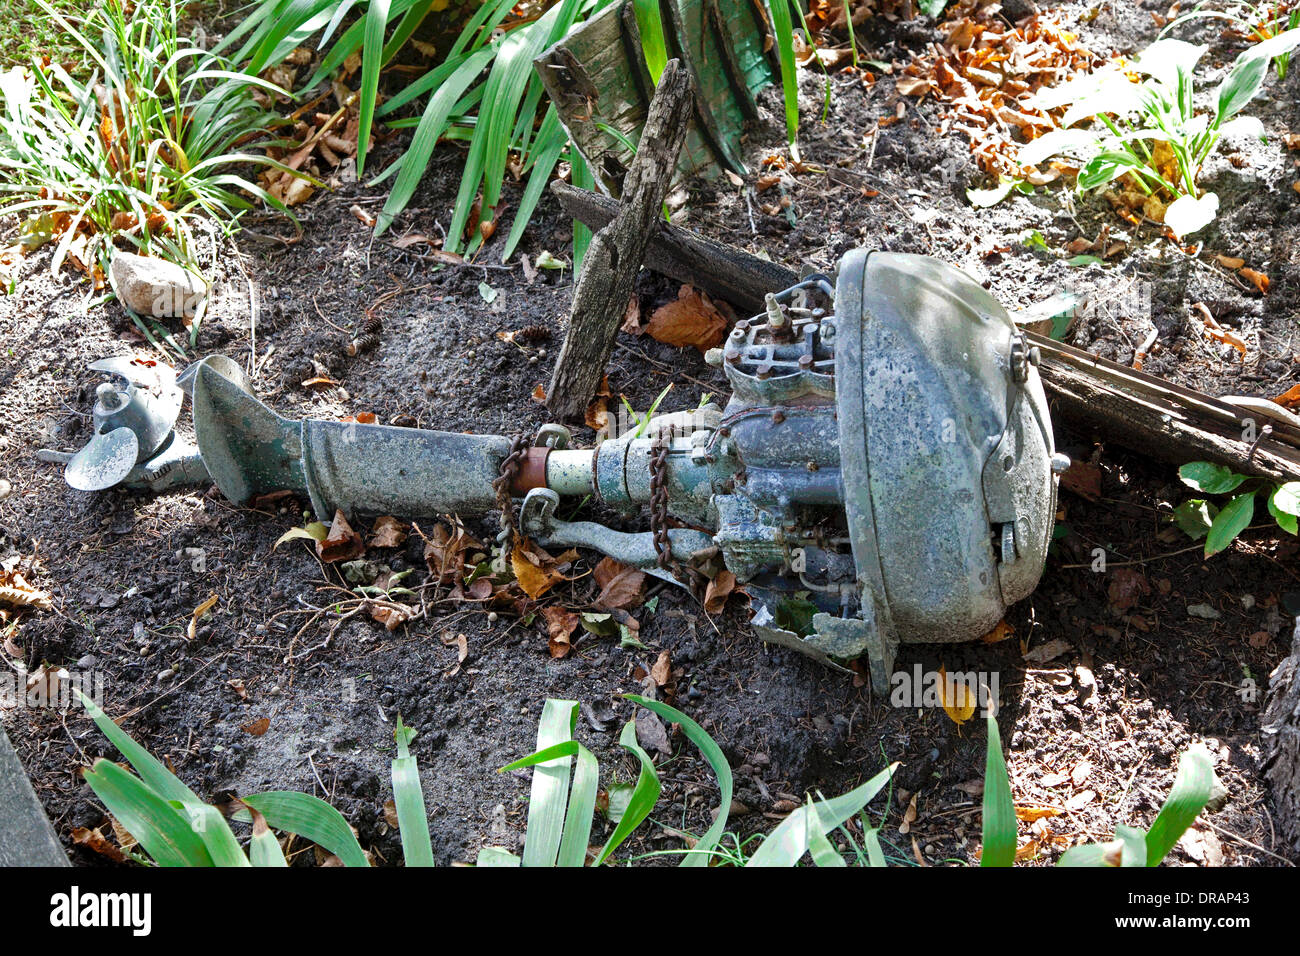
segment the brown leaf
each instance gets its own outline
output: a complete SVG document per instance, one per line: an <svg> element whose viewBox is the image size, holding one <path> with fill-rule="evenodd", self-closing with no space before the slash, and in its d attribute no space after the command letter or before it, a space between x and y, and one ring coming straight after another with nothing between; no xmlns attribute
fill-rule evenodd
<svg viewBox="0 0 1300 956"><path fill-rule="evenodd" d="M511 554L511 565L516 579L523 591L534 600L539 598L565 577L557 568L558 560L528 539L524 539L521 543L515 545Z"/></svg>
<svg viewBox="0 0 1300 956"><path fill-rule="evenodd" d="M567 656L571 649L572 634L580 625L580 616L564 608L556 606L549 606L542 609L542 613L547 625L549 650L552 658L557 659Z"/></svg>
<svg viewBox="0 0 1300 956"><path fill-rule="evenodd" d="M602 589L596 603L606 609L626 609L639 606L643 602L645 574L641 571L624 564L610 557L605 557L597 565L593 572L593 577Z"/></svg>
<svg viewBox="0 0 1300 956"><path fill-rule="evenodd" d="M724 569L717 574L707 585L704 601L704 606L706 613L717 614L722 611L728 598L736 586L736 577L732 572Z"/></svg>
<svg viewBox="0 0 1300 956"><path fill-rule="evenodd" d="M1126 611L1139 604L1144 597L1150 594L1151 588L1144 575L1138 569L1127 567L1113 568L1108 589L1108 598L1112 607L1119 611Z"/></svg>
<svg viewBox="0 0 1300 956"><path fill-rule="evenodd" d="M484 547L481 543L466 531L458 518L452 516L450 527L442 522L435 523L429 535L425 538L424 559L431 574L439 585L451 585L461 580L464 575L467 552ZM490 596L490 582L487 582L489 590L486 596ZM479 578L476 584L487 579Z"/></svg>
<svg viewBox="0 0 1300 956"><path fill-rule="evenodd" d="M544 404L546 400L546 394L544 386L540 384L537 384L531 393L530 397L535 403Z"/></svg>
<svg viewBox="0 0 1300 956"><path fill-rule="evenodd" d="M208 599L195 608L193 612L187 628L186 639L192 641L195 639L197 622L211 610L218 603L218 596L216 592L213 592Z"/></svg>
<svg viewBox="0 0 1300 956"><path fill-rule="evenodd" d="M1235 271L1242 268L1245 264L1244 258L1225 256L1227 255L1217 254L1214 256L1218 263L1224 267Z"/></svg>
<svg viewBox="0 0 1300 956"><path fill-rule="evenodd" d="M1054 817L1061 813L1060 808L1041 806L1015 806L1015 815L1018 820L1025 822L1032 823L1040 819Z"/></svg>
<svg viewBox="0 0 1300 956"><path fill-rule="evenodd" d="M387 631L393 631L402 624L414 617L414 609L404 605L387 605L371 604L369 611L371 617L384 625Z"/></svg>
<svg viewBox="0 0 1300 956"><path fill-rule="evenodd" d="M1093 463L1085 461L1072 461L1069 467L1061 477L1060 484L1061 488L1081 496L1090 501L1095 501L1101 494L1101 474L1100 467Z"/></svg>
<svg viewBox="0 0 1300 956"><path fill-rule="evenodd" d="M368 547L390 547L394 548L402 546L407 539L407 526L391 516L381 516L376 519L373 525L368 543Z"/></svg>
<svg viewBox="0 0 1300 956"><path fill-rule="evenodd" d="M671 756L671 747L669 743L666 728L658 716L649 710L642 708L637 708L634 720L637 739L641 746L648 751L655 751L667 756Z"/></svg>
<svg viewBox="0 0 1300 956"><path fill-rule="evenodd" d="M300 384L305 387L323 387L336 386L341 383L327 376L316 376L305 380Z"/></svg>
<svg viewBox="0 0 1300 956"><path fill-rule="evenodd" d="M1247 267L1239 269L1238 274L1254 285L1262 295L1267 295L1269 290L1270 282L1268 275Z"/></svg>
<svg viewBox="0 0 1300 956"><path fill-rule="evenodd" d="M0 571L0 604L9 604L16 607L32 607L38 610L50 610L52 606L52 597L49 593L36 589L29 585L20 572L14 571Z"/></svg>
<svg viewBox="0 0 1300 956"><path fill-rule="evenodd" d="M930 88L930 84L928 80L920 77L906 76L902 76L897 80L896 87L898 93L907 96L920 96L925 94Z"/></svg>
<svg viewBox="0 0 1300 956"><path fill-rule="evenodd" d="M670 652L665 649L659 655L655 663L651 668L650 675L659 687L663 687L668 684L671 674L671 663Z"/></svg>
<svg viewBox="0 0 1300 956"><path fill-rule="evenodd" d="M262 717L248 724L241 726L241 729L253 736L260 737L266 733L270 725L270 719L267 717Z"/></svg>
<svg viewBox="0 0 1300 956"><path fill-rule="evenodd" d="M608 427L608 398L604 396L596 396L586 409L584 419L587 426L598 432L605 431Z"/></svg>
<svg viewBox="0 0 1300 956"><path fill-rule="evenodd" d="M395 830L399 830L399 820L396 809L395 801L391 799L386 801L383 806L383 812L384 820L391 829Z"/></svg>
<svg viewBox="0 0 1300 956"><path fill-rule="evenodd" d="M678 299L662 306L653 313L646 327L646 332L657 341L677 347L694 346L702 352L719 345L723 340L727 327L727 321L709 299L689 286L683 286Z"/></svg>
<svg viewBox="0 0 1300 956"><path fill-rule="evenodd" d="M983 643L988 644L997 643L1008 639L1014 636L1015 632L1013 628L1004 618L987 634L982 639Z"/></svg>
<svg viewBox="0 0 1300 956"><path fill-rule="evenodd" d="M328 536L322 541L315 542L317 554L324 563L334 563L342 561L354 560L364 554L365 546L360 536L351 527L341 510L336 511Z"/></svg>
<svg viewBox="0 0 1300 956"><path fill-rule="evenodd" d="M630 298L625 312L623 321L620 327L623 332L638 337L645 333L645 329L641 323L641 315L640 298L635 292Z"/></svg>
<svg viewBox="0 0 1300 956"><path fill-rule="evenodd" d="M1296 384L1289 389L1271 400L1286 408L1295 408L1300 407L1300 384Z"/></svg>
<svg viewBox="0 0 1300 956"><path fill-rule="evenodd" d="M73 842L105 857L116 863L127 863L129 858L116 846L111 843L98 829L76 828L71 833Z"/></svg>

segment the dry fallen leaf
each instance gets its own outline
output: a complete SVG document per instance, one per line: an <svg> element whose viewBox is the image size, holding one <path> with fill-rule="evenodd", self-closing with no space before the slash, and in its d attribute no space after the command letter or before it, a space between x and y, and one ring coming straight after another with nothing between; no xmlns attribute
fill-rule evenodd
<svg viewBox="0 0 1300 956"><path fill-rule="evenodd" d="M661 651L655 663L651 668L650 675L659 687L663 687L668 684L671 674L671 665L670 652L666 649Z"/></svg>
<svg viewBox="0 0 1300 956"><path fill-rule="evenodd" d="M365 553L365 546L360 536L351 527L341 510L337 509L328 534L323 540L315 542L317 554L324 563L331 563L353 560Z"/></svg>
<svg viewBox="0 0 1300 956"><path fill-rule="evenodd" d="M241 726L241 729L253 736L258 737L263 736L269 728L270 724L270 718L266 717L262 717L248 724Z"/></svg>
<svg viewBox="0 0 1300 956"><path fill-rule="evenodd" d="M581 619L577 614L559 606L549 606L542 609L542 614L547 626L549 650L552 658L559 659L567 656L571 649L572 635L579 625Z"/></svg>
<svg viewBox="0 0 1300 956"><path fill-rule="evenodd" d="M218 603L218 595L214 591L207 600L194 609L193 613L187 628L186 639L192 641L195 639L197 622L211 610Z"/></svg>
<svg viewBox="0 0 1300 956"><path fill-rule="evenodd" d="M405 525L392 516L382 516L377 518L372 526L371 535L367 543L369 547L390 547L394 548L402 546L408 537Z"/></svg>
<svg viewBox="0 0 1300 956"><path fill-rule="evenodd" d="M1295 408L1300 407L1300 384L1296 384L1289 389L1271 400L1286 408Z"/></svg>
<svg viewBox="0 0 1300 956"><path fill-rule="evenodd" d="M1071 811L1080 809L1089 804L1096 798L1096 793L1091 790L1084 790L1068 799L1065 804L1066 809Z"/></svg>
<svg viewBox="0 0 1300 956"><path fill-rule="evenodd" d="M683 286L680 291L679 298L662 306L653 313L645 330L652 338L669 345L680 347L694 346L702 352L719 345L723 340L727 327L727 321L708 298L689 286Z"/></svg>
<svg viewBox="0 0 1300 956"><path fill-rule="evenodd" d="M611 557L604 557L593 570L593 577L602 590L595 603L605 610L627 609L639 606L643 602L645 573L622 563Z"/></svg>
<svg viewBox="0 0 1300 956"><path fill-rule="evenodd" d="M369 611L371 617L385 626L386 630L393 631L402 624L414 617L415 610L404 604L371 604Z"/></svg>
<svg viewBox="0 0 1300 956"><path fill-rule="evenodd" d="M449 517L450 525L440 522L435 523L429 535L424 538L425 544L423 556L427 567L435 582L445 586L454 584L463 578L467 553L473 550L481 550L484 546L465 530L459 518ZM488 586L490 595L490 581L480 577L475 584L483 580Z"/></svg>
<svg viewBox="0 0 1300 956"><path fill-rule="evenodd" d="M722 611L736 584L736 577L732 572L724 569L720 571L707 585L704 601L705 612L709 614L717 614Z"/></svg>
<svg viewBox="0 0 1300 956"><path fill-rule="evenodd" d="M1073 650L1072 645L1062 639L1053 639L1023 654L1023 660L1032 663L1045 663Z"/></svg>
<svg viewBox="0 0 1300 956"><path fill-rule="evenodd" d="M1231 257L1217 253L1214 258L1224 267L1235 271L1242 268L1245 264L1245 260L1238 257Z"/></svg>
<svg viewBox="0 0 1300 956"><path fill-rule="evenodd" d="M511 564L516 580L523 591L534 600L539 598L565 577L557 567L561 562L527 539L515 545L511 554ZM561 556L568 560L568 554Z"/></svg>
<svg viewBox="0 0 1300 956"><path fill-rule="evenodd" d="M967 681L960 681L948 674L942 665L939 671L939 681L940 703L945 713L959 726L971 718L977 705L977 692Z"/></svg>
<svg viewBox="0 0 1300 956"><path fill-rule="evenodd" d="M1267 295L1269 290L1270 280L1267 275L1250 268L1246 267L1240 269L1238 274L1254 285L1262 295Z"/></svg>
<svg viewBox="0 0 1300 956"><path fill-rule="evenodd" d="M1011 627L1004 618L987 634L982 639L983 643L989 644L996 643L1006 640L1012 637L1015 632L1012 626Z"/></svg>
<svg viewBox="0 0 1300 956"><path fill-rule="evenodd" d="M76 828L71 833L73 842L105 857L116 863L127 863L129 858L116 846L111 843L98 829Z"/></svg>
<svg viewBox="0 0 1300 956"><path fill-rule="evenodd" d="M38 610L48 610L52 608L52 596L48 593L34 588L26 582L22 574L16 571L0 571L0 604L9 604L16 607L32 607Z"/></svg>
<svg viewBox="0 0 1300 956"><path fill-rule="evenodd" d="M1032 823L1040 819L1054 817L1061 813L1060 808L1041 806L1017 806L1015 808L1015 815L1018 820L1025 822Z"/></svg>

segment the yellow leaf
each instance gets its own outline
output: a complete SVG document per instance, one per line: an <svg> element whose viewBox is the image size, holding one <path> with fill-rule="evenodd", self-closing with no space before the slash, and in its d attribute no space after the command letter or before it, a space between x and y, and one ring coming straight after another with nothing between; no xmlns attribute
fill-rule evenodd
<svg viewBox="0 0 1300 956"><path fill-rule="evenodd" d="M299 528L291 528L278 539L273 546L273 551L287 541L297 539L307 539L316 542L323 541L328 535L328 530L322 522L313 522L305 527Z"/></svg>
<svg viewBox="0 0 1300 956"><path fill-rule="evenodd" d="M1042 818L1052 817L1060 814L1061 810L1053 807L1035 806L1015 806L1015 814L1018 820L1031 823Z"/></svg>
<svg viewBox="0 0 1300 956"><path fill-rule="evenodd" d="M525 540L524 545L516 544L511 553L511 564L515 577L521 588L530 598L536 600L563 579L563 575L555 568L555 560L543 552L538 556L533 549L537 547Z"/></svg>
<svg viewBox="0 0 1300 956"><path fill-rule="evenodd" d="M977 696L967 682L957 680L948 676L945 669L941 667L939 674L939 687L941 704L946 714L959 726L971 718L976 708Z"/></svg>

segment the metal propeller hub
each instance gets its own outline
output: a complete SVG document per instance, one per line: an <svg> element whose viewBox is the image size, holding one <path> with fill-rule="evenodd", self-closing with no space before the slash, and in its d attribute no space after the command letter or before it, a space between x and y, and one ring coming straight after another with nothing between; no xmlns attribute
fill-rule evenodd
<svg viewBox="0 0 1300 956"><path fill-rule="evenodd" d="M66 462L65 476L69 486L82 491L97 491L113 487L123 482L137 465L155 456L170 443L184 397L171 367L150 360L119 356L98 361L89 366L90 370L108 376L96 389L93 416L94 433L90 441Z"/></svg>

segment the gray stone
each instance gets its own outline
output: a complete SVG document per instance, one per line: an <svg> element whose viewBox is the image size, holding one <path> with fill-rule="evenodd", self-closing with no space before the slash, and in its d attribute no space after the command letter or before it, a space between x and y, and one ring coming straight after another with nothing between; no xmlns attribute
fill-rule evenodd
<svg viewBox="0 0 1300 956"><path fill-rule="evenodd" d="M69 861L45 814L15 753L4 731L0 727L0 836L0 867L31 866L69 866Z"/></svg>
<svg viewBox="0 0 1300 956"><path fill-rule="evenodd" d="M118 251L114 254L110 269L112 286L122 303L139 314L157 317L170 317L193 316L207 294L206 286L200 278L180 266L162 259Z"/></svg>

